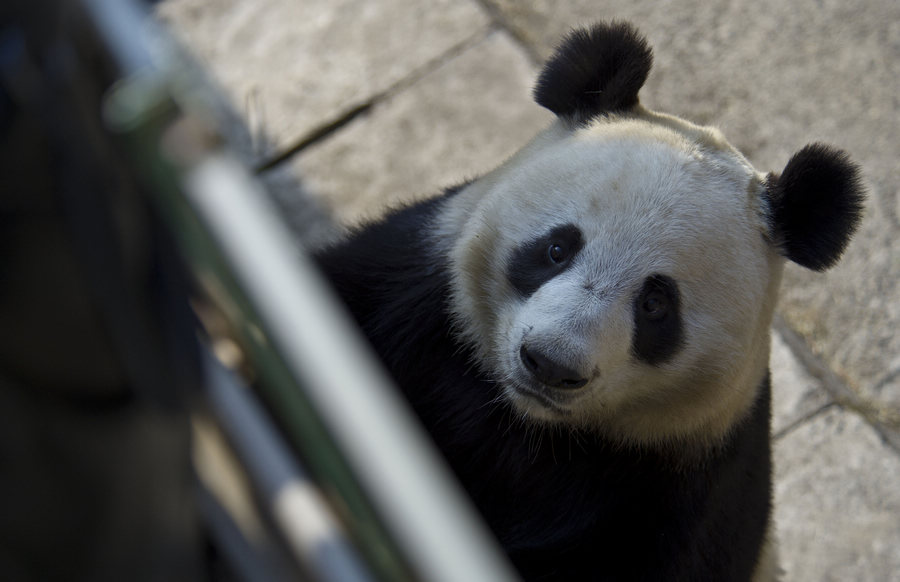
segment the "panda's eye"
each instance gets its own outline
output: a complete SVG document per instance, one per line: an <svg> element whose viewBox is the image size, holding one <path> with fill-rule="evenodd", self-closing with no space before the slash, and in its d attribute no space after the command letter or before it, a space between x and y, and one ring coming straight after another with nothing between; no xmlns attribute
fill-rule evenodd
<svg viewBox="0 0 900 582"><path fill-rule="evenodd" d="M642 308L648 320L655 321L662 319L667 314L669 306L668 300L665 294L659 290L652 290L645 296L642 304Z"/></svg>
<svg viewBox="0 0 900 582"><path fill-rule="evenodd" d="M550 245L547 250L547 255L551 262L558 264L563 263L567 258L568 253L565 246L555 243Z"/></svg>

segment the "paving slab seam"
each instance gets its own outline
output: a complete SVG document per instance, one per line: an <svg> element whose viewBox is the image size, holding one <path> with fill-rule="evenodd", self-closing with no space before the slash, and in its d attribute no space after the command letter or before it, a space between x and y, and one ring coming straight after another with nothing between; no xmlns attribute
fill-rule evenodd
<svg viewBox="0 0 900 582"><path fill-rule="evenodd" d="M793 330L780 314L776 314L772 327L777 331L802 367L806 370L808 374L817 380L823 388L834 400L833 404L857 414L865 421L896 454L900 457L900 421L895 413L863 398L849 387L829 366L813 353L803 337ZM790 426L794 427L799 423L794 423ZM784 433L786 429L779 432Z"/></svg>
<svg viewBox="0 0 900 582"><path fill-rule="evenodd" d="M772 441L775 442L788 435L806 423L814 420L818 417L826 413L833 408L842 408L836 401L831 401L816 408L798 418L786 426L772 433Z"/></svg>
<svg viewBox="0 0 900 582"><path fill-rule="evenodd" d="M368 98L346 108L341 112L320 124L290 145L284 147L270 155L256 166L254 170L258 174L278 167L303 151L325 140L359 117L370 112L373 107L410 87L429 74L438 70L447 63L485 40L495 33L508 31L492 21L492 24L475 33L419 67L415 68L411 72L383 90L372 94Z"/></svg>
<svg viewBox="0 0 900 582"><path fill-rule="evenodd" d="M274 168L288 161L295 155L327 138L360 116L370 111L373 106L384 96L377 94L374 98L350 107L328 120L313 129L295 143L274 153L254 168L254 172L258 174Z"/></svg>
<svg viewBox="0 0 900 582"><path fill-rule="evenodd" d="M884 388L884 387L898 379L900 376L900 367L898 367L888 371L873 387L873 392L877 392ZM900 422L900 419L897 420Z"/></svg>
<svg viewBox="0 0 900 582"><path fill-rule="evenodd" d="M500 28L510 36L524 51L528 59L534 66L538 66L543 63L543 59L539 51L522 33L521 29L513 25L503 11L499 7L489 0L476 0L476 2L489 17L494 26Z"/></svg>

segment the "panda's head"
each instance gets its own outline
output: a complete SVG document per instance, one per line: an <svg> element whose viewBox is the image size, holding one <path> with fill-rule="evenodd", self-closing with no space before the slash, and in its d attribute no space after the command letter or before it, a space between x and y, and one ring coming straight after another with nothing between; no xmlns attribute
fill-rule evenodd
<svg viewBox="0 0 900 582"><path fill-rule="evenodd" d="M715 130L642 108L637 95L651 67L651 53L644 39L626 24L613 22L572 33L545 66L535 90L536 101L558 115L557 121L498 169L466 187L448 201L438 228L451 259L453 311L459 334L474 347L483 370L500 385L504 397L527 422L559 424L604 432L628 442L657 443L689 438L718 439L748 411L767 372L770 326L784 259L821 271L837 261L860 218L863 196L857 169L843 152L816 144L797 152L780 175L760 173Z"/></svg>

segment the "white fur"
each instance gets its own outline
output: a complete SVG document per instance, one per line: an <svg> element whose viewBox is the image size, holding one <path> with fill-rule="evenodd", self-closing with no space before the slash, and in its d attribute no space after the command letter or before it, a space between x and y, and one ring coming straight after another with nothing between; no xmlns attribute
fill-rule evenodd
<svg viewBox="0 0 900 582"><path fill-rule="evenodd" d="M602 431L628 442L657 443L697 439L705 443L720 439L749 408L767 368L770 323L783 262L769 243L762 197L763 177L714 130L639 108L627 116L601 119L584 128L571 128L558 120L500 168L473 183L448 201L437 228L442 245L449 246L453 276L452 303L459 332L475 345L486 372L503 384L505 395L524 416L538 422L560 422ZM657 367L638 361L631 352L633 329L633 299L647 275L664 274L678 282L685 344L673 357ZM523 300L506 279L506 264L513 251L555 226L570 223L579 226L586 242L571 267ZM578 391L553 391L535 384L519 360L523 339L590 380ZM544 401L526 395L540 392Z"/></svg>

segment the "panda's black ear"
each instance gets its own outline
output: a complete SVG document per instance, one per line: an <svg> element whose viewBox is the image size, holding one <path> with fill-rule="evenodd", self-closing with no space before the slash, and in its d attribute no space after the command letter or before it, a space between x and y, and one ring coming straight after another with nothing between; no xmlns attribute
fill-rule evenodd
<svg viewBox="0 0 900 582"><path fill-rule="evenodd" d="M638 103L638 92L645 82L652 65L652 52L645 38L631 25L625 22L597 23L590 28L572 30L544 66L534 91L535 101L555 114L581 124L594 116L630 109Z"/></svg>
<svg viewBox="0 0 900 582"><path fill-rule="evenodd" d="M822 144L812 144L803 148L791 158L781 175L769 174L765 191L769 201L772 237L783 256L803 266L818 271L823 271L837 262L862 218L865 195L859 169L845 152Z"/></svg>

